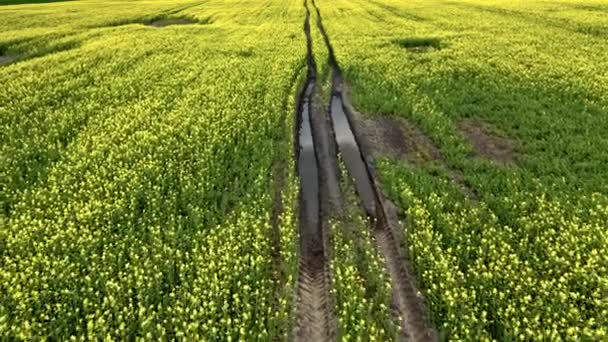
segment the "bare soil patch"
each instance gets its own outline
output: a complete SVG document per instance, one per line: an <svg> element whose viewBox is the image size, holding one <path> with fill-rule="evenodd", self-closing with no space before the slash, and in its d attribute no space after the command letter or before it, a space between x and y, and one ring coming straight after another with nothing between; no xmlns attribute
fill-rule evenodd
<svg viewBox="0 0 608 342"><path fill-rule="evenodd" d="M376 156L384 155L399 159L406 159L415 163L419 163L430 161L441 160L442 156L440 151L430 138L423 133L420 129L407 120L400 118L396 118L384 116L377 116L369 119L360 119L358 125L362 136L369 145L372 154Z"/></svg>
<svg viewBox="0 0 608 342"><path fill-rule="evenodd" d="M444 158L440 150L435 143L414 124L405 119L385 116L378 116L368 119L364 119L361 114L352 110L353 116L356 120L356 126L358 135L363 139L364 146L364 151L371 154L375 157L382 156L388 156L400 160L406 160L412 163L420 166L428 162L435 162L446 172L449 179L460 187L463 194L472 200L476 200L480 197L475 189L465 182L464 176L460 170L455 170L449 167Z"/></svg>
<svg viewBox="0 0 608 342"><path fill-rule="evenodd" d="M17 56L5 55L0 55L0 65L10 64L11 63L17 59Z"/></svg>
<svg viewBox="0 0 608 342"><path fill-rule="evenodd" d="M515 145L514 141L506 137L489 124L480 120L474 119L464 119L457 124L458 128L461 132L473 146L476 156L501 164L512 164L515 160L515 155L514 151Z"/></svg>
<svg viewBox="0 0 608 342"><path fill-rule="evenodd" d="M195 20L188 18L164 18L160 19L154 20L146 24L146 25L156 27L163 27L173 25L188 25L195 24L199 23Z"/></svg>

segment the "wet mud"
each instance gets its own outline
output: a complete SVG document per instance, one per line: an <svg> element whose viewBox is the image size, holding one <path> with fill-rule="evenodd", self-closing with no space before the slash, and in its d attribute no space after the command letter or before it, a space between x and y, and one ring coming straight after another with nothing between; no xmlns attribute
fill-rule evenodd
<svg viewBox="0 0 608 342"><path fill-rule="evenodd" d="M334 339L335 333L335 316L333 310L333 302L330 295L330 286L331 282L327 255L329 241L327 218L325 214L329 203L325 177L320 160L324 158L321 153L324 149L323 141L319 139L317 116L315 110L315 95L316 69L312 49L312 40L310 30L310 15L307 10L304 26L307 48L307 78L302 91L298 106L296 137L298 145L296 149L297 170L300 181L300 194L299 201L300 205L299 222L300 237L299 252L299 269L297 291L296 321L294 335L294 341L329 341Z"/></svg>
<svg viewBox="0 0 608 342"><path fill-rule="evenodd" d="M391 214L389 208L394 207L383 195L366 152L367 148L363 148L354 125L353 110L345 91L343 76L328 35L324 28L320 11L314 0L311 0L317 14L317 26L321 33L329 53L328 62L332 72L332 88L329 106L329 110L334 137L349 174L353 179L356 191L360 199L363 208L372 223L371 228L376 246L385 261L385 266L391 282L393 306L395 319L401 328L402 339L417 341L434 341L438 339L434 329L430 323L422 295L416 290L414 274L409 270L406 255L401 249L402 238L397 231L400 230L396 214Z"/></svg>
<svg viewBox="0 0 608 342"><path fill-rule="evenodd" d="M341 95L338 93L331 96L330 114L336 141L341 155L346 165L349 174L353 178L356 190L362 202L362 204L368 216L374 216L376 210L374 190L369 178L367 168L356 140L345 112Z"/></svg>

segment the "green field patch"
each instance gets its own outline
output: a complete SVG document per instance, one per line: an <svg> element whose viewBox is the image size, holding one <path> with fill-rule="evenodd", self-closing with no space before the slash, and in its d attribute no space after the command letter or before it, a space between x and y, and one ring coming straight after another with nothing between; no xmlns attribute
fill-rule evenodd
<svg viewBox="0 0 608 342"><path fill-rule="evenodd" d="M0 66L6 65L23 60L35 58L54 53L70 50L81 46L81 42L65 36L48 35L41 37L21 40L10 42L0 43Z"/></svg>
<svg viewBox="0 0 608 342"><path fill-rule="evenodd" d="M243 48L237 52L237 54L239 57L246 58L252 57L256 54L255 53L252 48Z"/></svg>
<svg viewBox="0 0 608 342"><path fill-rule="evenodd" d="M540 18L536 15L521 11L511 9L495 7L496 6L476 5L466 4L458 2L451 2L447 4L469 10L473 10L494 15L506 21L522 21L528 24L535 25L556 30L567 30L574 33L578 33L596 37L604 38L608 33L606 26L601 24L597 25L576 22L571 20L562 18L547 16ZM590 11L597 11L604 12L603 7L591 6L573 8L580 10L584 9Z"/></svg>
<svg viewBox="0 0 608 342"><path fill-rule="evenodd" d="M407 50L411 52L427 52L441 49L441 43L439 38L429 37L413 37L411 38L406 38L394 40L394 43Z"/></svg>
<svg viewBox="0 0 608 342"><path fill-rule="evenodd" d="M608 13L608 6L597 5L597 6L592 5L580 4L576 4L571 7L572 9L578 10L596 12L601 12Z"/></svg>
<svg viewBox="0 0 608 342"><path fill-rule="evenodd" d="M371 0L373 1L368 1L371 3L378 7L379 7L395 16L407 20L420 22L428 20L427 19L417 15L408 12L394 6L389 5L381 2Z"/></svg>

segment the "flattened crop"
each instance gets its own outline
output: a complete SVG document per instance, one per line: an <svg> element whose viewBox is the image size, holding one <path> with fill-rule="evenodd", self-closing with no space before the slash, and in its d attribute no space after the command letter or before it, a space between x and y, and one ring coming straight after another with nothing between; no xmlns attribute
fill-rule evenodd
<svg viewBox="0 0 608 342"><path fill-rule="evenodd" d="M441 49L441 42L439 38L431 37L413 37L409 38L405 38L392 41L399 46L411 52L428 52Z"/></svg>
<svg viewBox="0 0 608 342"><path fill-rule="evenodd" d="M6 55L0 55L0 66L2 65L9 64L16 60L17 58L16 56Z"/></svg>
<svg viewBox="0 0 608 342"><path fill-rule="evenodd" d="M105 27L121 26L125 25L138 24L158 28L162 28L167 26L182 25L204 25L211 24L213 21L212 17L198 18L183 16L169 16L167 13L154 16L145 16L137 18L120 19L113 21L101 26Z"/></svg>
<svg viewBox="0 0 608 342"><path fill-rule="evenodd" d="M178 18L162 18L153 20L145 24L148 26L157 27L159 27L157 28L173 25L189 25L196 24L200 23L198 21L191 18L184 17L180 17Z"/></svg>
<svg viewBox="0 0 608 342"><path fill-rule="evenodd" d="M18 59L19 56L9 53L6 46L0 46L0 66L4 65L9 64Z"/></svg>
<svg viewBox="0 0 608 342"><path fill-rule="evenodd" d="M424 134L420 129L405 119L382 116L377 116L372 118L360 120L358 124L362 135L369 144L371 151L374 155L386 155L398 159L406 159L415 163L422 163L426 161L441 160L441 154L439 150L429 137Z"/></svg>
<svg viewBox="0 0 608 342"><path fill-rule="evenodd" d="M473 146L476 156L501 164L512 164L515 160L515 155L514 151L515 145L514 141L506 137L487 123L476 119L465 119L458 123L458 127L461 132Z"/></svg>

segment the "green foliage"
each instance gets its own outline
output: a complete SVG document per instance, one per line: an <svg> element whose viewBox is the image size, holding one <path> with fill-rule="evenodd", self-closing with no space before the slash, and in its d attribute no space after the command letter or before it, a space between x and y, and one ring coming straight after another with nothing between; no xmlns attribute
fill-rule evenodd
<svg viewBox="0 0 608 342"><path fill-rule="evenodd" d="M3 1L0 7L0 58L9 62L0 67L0 337L10 340L122 340L126 339L259 340L287 337L292 329L297 258L297 183L291 158L294 93L304 74L305 45L302 30L304 11L301 2L149 1ZM440 333L452 340L606 340L608 332L608 238L605 229L608 218L608 120L608 61L601 52L607 51L608 21L605 0L540 2L514 1L372 0L317 1L338 60L352 88L355 107L366 113L402 116L419 126L441 150L443 158L423 165L382 158L376 166L386 191L399 207L406 223L404 240ZM365 221L356 210L333 224L332 270L341 337L388 340L396 333L389 314L390 288ZM514 164L504 165L475 156L473 145L457 127L464 118L481 120L514 140ZM312 29L321 98L327 100L330 82L327 54L318 30ZM279 225L280 256L274 254L271 211L275 200L283 202ZM157 28L144 25L157 18L189 18L198 23ZM286 170L281 199L272 198L277 165ZM476 201L463 195L461 187L470 185L480 196Z"/></svg>
<svg viewBox="0 0 608 342"><path fill-rule="evenodd" d="M567 336L600 340L606 337L608 304L603 295L608 289L608 259L601 251L608 247L604 228L608 215L608 199L603 195L575 196L571 200L555 199L550 189L539 188L533 192L515 192L508 196L491 201L476 203L464 200L458 189L445 180L439 181L422 172L385 162L382 168L387 186L402 208L407 219L408 241L412 258L439 327L455 340L480 340L521 338L538 340L557 339Z"/></svg>
<svg viewBox="0 0 608 342"><path fill-rule="evenodd" d="M351 221L333 224L332 230L334 241L334 249L331 267L334 273L334 293L336 297L338 318L342 341L350 341L363 338L369 341L382 341L393 340L396 328L391 319L390 305L391 301L391 286L383 266L383 261L377 253L373 244L369 229L369 225L366 221L355 215Z"/></svg>
<svg viewBox="0 0 608 342"><path fill-rule="evenodd" d="M69 13L47 5L16 11L7 5L0 28L2 44L12 51L25 54L23 59L0 68L0 189L0 336L9 339L123 339L268 340L269 336L286 337L290 322L296 265L295 179L292 171L286 174L280 230L282 270L273 265L271 226L274 163L291 154L294 96L305 50L304 41L292 39L292 35L301 35L302 4L286 6L282 3L233 7L220 2L210 11L189 9L188 16L198 17L217 16L212 25L168 26L161 29L138 24L86 29L93 21L110 22L124 5L102 2L76 2L74 8L81 16L60 28L47 30L35 26L39 17L32 15L22 33L4 23L38 11L57 11L48 15L49 23ZM125 16L171 9L173 3L130 4ZM79 42L69 49L36 53L65 40ZM247 17L248 24L230 19L243 8L257 9ZM289 161L284 167L294 170Z"/></svg>
<svg viewBox="0 0 608 342"><path fill-rule="evenodd" d="M407 226L404 246L408 247L422 290L428 299L433 318L442 334L451 340L605 340L608 326L608 261L603 252L608 246L605 228L608 221L608 190L605 180L608 176L608 141L604 135L608 128L608 77L606 60L598 51L608 50L605 28L608 18L600 12L606 1L525 2L521 1L401 1L395 0L367 1L318 1L336 56L352 86L355 108L370 115L398 115L417 125L441 150L443 158L420 164L384 159L377 166L385 189L400 208ZM513 140L514 163L507 165L481 158L457 125L465 118L483 121ZM394 42L406 41L406 47L421 43L410 37L433 37L441 41L441 49L428 53L410 53ZM468 185L480 195L477 201L466 197L461 190Z"/></svg>
<svg viewBox="0 0 608 342"><path fill-rule="evenodd" d="M397 330L390 308L391 302L391 285L384 267L384 262L375 247L372 239L370 222L362 218L354 188L343 163L341 163L341 187L344 198L346 211L344 217L336 219L332 226L333 247L331 263L331 269L334 275L333 292L336 298L338 322L342 341L362 340L369 341L386 341L395 339Z"/></svg>

